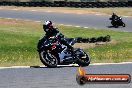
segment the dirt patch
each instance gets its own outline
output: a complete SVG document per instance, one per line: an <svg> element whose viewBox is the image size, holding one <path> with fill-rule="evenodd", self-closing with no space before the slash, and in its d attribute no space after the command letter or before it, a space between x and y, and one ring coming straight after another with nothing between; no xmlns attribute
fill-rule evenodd
<svg viewBox="0 0 132 88"><path fill-rule="evenodd" d="M33 21L27 21L19 19L12 19L4 18L0 18L0 25L10 25L15 26L13 25L18 26L28 25L27 26L30 24L31 25L41 24Z"/></svg>
<svg viewBox="0 0 132 88"><path fill-rule="evenodd" d="M74 9L70 8L72 9L60 8L48 8L50 9L46 9L52 12L56 12L65 13L70 13L81 14L85 14L96 13L98 12L94 12L91 10L79 9L81 10L77 9Z"/></svg>
<svg viewBox="0 0 132 88"><path fill-rule="evenodd" d="M16 25L17 23L17 21L15 20L10 20L10 21L7 19L0 19L0 25Z"/></svg>
<svg viewBox="0 0 132 88"><path fill-rule="evenodd" d="M95 43L77 43L73 46L76 48L79 48L84 49L91 48L95 47Z"/></svg>
<svg viewBox="0 0 132 88"><path fill-rule="evenodd" d="M73 8L59 7L23 7L9 6L0 6L0 9L15 10L21 10L34 11L39 11L44 12L42 11L47 12L55 12L66 13L70 13L81 14L85 14L96 13L100 13L98 12L90 10L92 9L88 9L86 10L85 8L81 9Z"/></svg>
<svg viewBox="0 0 132 88"><path fill-rule="evenodd" d="M109 42L103 42L91 43L77 43L72 47L84 49L92 48L104 45L110 44L114 44L114 45L118 43L116 40L112 40Z"/></svg>

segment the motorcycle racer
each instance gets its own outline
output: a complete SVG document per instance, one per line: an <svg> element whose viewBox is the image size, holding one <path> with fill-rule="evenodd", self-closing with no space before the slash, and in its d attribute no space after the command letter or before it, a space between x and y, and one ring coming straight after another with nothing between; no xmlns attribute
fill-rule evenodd
<svg viewBox="0 0 132 88"><path fill-rule="evenodd" d="M59 32L57 28L53 27L52 22L50 21L45 21L43 25L43 28L46 33L45 36L40 39L39 40L37 46L37 50L39 54L40 60L45 66L53 68L58 66L56 65L62 65L75 64L75 63L79 65L80 66L88 66L90 63L90 59L89 54L88 54L81 49L79 48L75 48L75 49L71 46L74 45L76 42L76 38L67 38L60 32Z"/></svg>
<svg viewBox="0 0 132 88"><path fill-rule="evenodd" d="M114 12L111 17L111 18L108 19L111 20L111 24L114 26L112 27L119 28L117 27L121 26L125 27L125 23L123 22L121 17L117 16Z"/></svg>
<svg viewBox="0 0 132 88"><path fill-rule="evenodd" d="M114 12L111 17L113 21L114 20L117 20L119 18Z"/></svg>

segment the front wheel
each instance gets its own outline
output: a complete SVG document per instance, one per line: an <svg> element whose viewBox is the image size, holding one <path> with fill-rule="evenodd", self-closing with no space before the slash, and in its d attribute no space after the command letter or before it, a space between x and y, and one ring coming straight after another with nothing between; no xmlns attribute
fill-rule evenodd
<svg viewBox="0 0 132 88"><path fill-rule="evenodd" d="M80 53L77 58L78 58L77 62L76 63L80 66L85 67L83 66L88 66L90 63L90 59L89 54L88 54L81 50L77 51Z"/></svg>
<svg viewBox="0 0 132 88"><path fill-rule="evenodd" d="M43 51L39 52L40 59L43 64L48 67L53 68L57 67L58 63L58 59L54 56L56 55L51 54L51 53L48 49L47 51L41 50Z"/></svg>

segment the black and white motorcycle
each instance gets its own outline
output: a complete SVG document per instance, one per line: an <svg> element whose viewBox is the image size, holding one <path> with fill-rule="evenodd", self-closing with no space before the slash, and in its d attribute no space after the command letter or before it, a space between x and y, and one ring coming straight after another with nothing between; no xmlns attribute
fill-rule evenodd
<svg viewBox="0 0 132 88"><path fill-rule="evenodd" d="M73 52L71 52L71 51L67 46L60 43L55 37L47 39L44 36L43 38L39 40L37 48L38 48L39 56L41 61L45 66L55 68L53 67L57 67L57 65L64 65L73 64L75 63L79 65L80 66L88 66L90 63L90 59L89 54L88 54L81 49L79 48L74 48ZM70 38L68 40L67 38L67 42L71 45L74 45L76 42L76 38Z"/></svg>
<svg viewBox="0 0 132 88"><path fill-rule="evenodd" d="M126 26L124 22L123 22L121 17L117 17L116 19L111 18L108 20L111 20L111 24L116 28L118 28L120 26L125 27Z"/></svg>

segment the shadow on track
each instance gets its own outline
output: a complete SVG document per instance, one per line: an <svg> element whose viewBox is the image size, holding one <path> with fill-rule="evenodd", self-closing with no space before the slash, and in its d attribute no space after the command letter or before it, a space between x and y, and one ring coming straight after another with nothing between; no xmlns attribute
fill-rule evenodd
<svg viewBox="0 0 132 88"><path fill-rule="evenodd" d="M125 28L120 26L116 27L112 26L107 26L105 27L112 28Z"/></svg>
<svg viewBox="0 0 132 88"><path fill-rule="evenodd" d="M80 66L70 65L60 65L55 68L59 68L70 67L78 67ZM30 66L30 68L48 68L50 67L42 66Z"/></svg>
<svg viewBox="0 0 132 88"><path fill-rule="evenodd" d="M106 26L109 28L116 28L113 26Z"/></svg>

